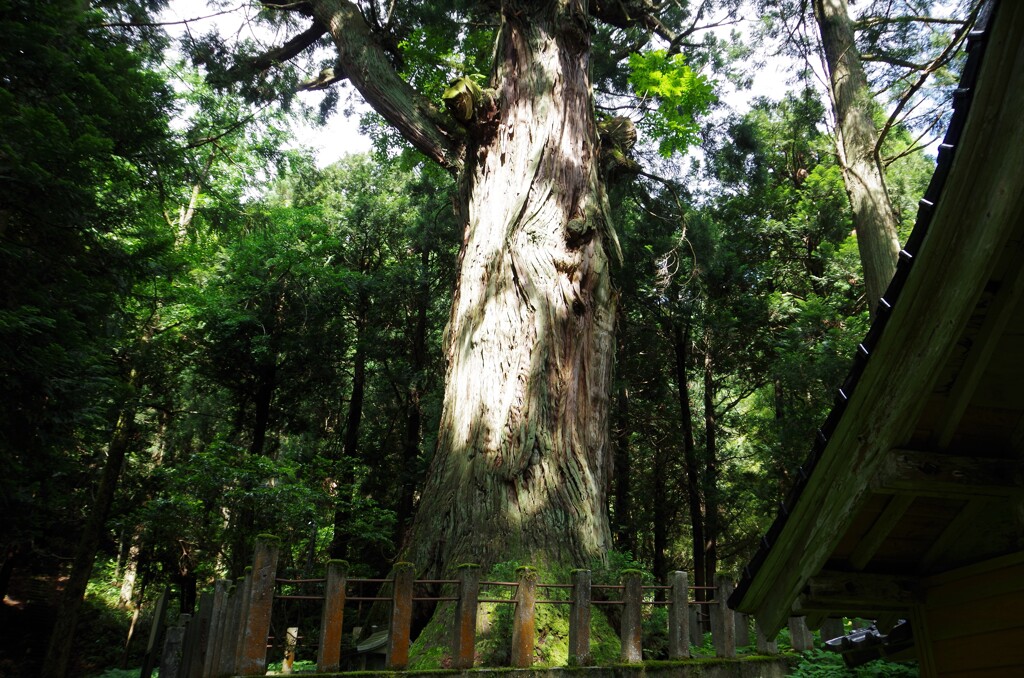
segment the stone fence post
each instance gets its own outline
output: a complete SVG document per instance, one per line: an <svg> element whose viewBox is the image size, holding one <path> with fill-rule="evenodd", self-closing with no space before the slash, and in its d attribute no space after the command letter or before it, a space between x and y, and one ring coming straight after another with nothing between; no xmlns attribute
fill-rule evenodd
<svg viewBox="0 0 1024 678"><path fill-rule="evenodd" d="M790 635L790 643L793 650L799 652L807 651L813 649L813 637L803 617L790 617L788 624Z"/></svg>
<svg viewBox="0 0 1024 678"><path fill-rule="evenodd" d="M248 676L264 675L266 670L267 639L269 634L276 581L277 564L280 550L280 539L267 535L257 536L253 564L245 607L246 613L242 621L244 631L240 637L241 642L238 665L236 669L239 675Z"/></svg>
<svg viewBox="0 0 1024 678"><path fill-rule="evenodd" d="M778 652L777 640L768 640L767 636L763 631L759 622L758 623L755 618L756 642L757 651L761 654L777 654Z"/></svg>
<svg viewBox="0 0 1024 678"><path fill-rule="evenodd" d="M641 572L636 570L623 570L622 575L623 595L622 593L623 611L621 623L621 662L626 663L642 663L641 614L642 588Z"/></svg>
<svg viewBox="0 0 1024 678"><path fill-rule="evenodd" d="M593 662L590 650L590 629L592 585L591 570L573 570L573 577L572 600L570 609L569 630L569 666L588 666Z"/></svg>
<svg viewBox="0 0 1024 678"><path fill-rule="evenodd" d="M459 589L455 612L452 646L452 668L463 670L472 668L475 661L475 642L480 582L480 567L475 564L462 564L458 568Z"/></svg>
<svg viewBox="0 0 1024 678"><path fill-rule="evenodd" d="M322 612L317 662L317 671L321 673L337 672L340 667L340 661L348 563L342 560L330 560L327 565L326 580L324 591L324 603Z"/></svg>
<svg viewBox="0 0 1024 678"><path fill-rule="evenodd" d="M688 599L688 573L684 571L674 571L669 576L669 586L670 584L668 614L669 618L668 639L668 650L670 659L679 659L689 657L690 613Z"/></svg>
<svg viewBox="0 0 1024 678"><path fill-rule="evenodd" d="M711 622L713 643L717 656L723 658L734 658L736 654L735 633L735 623L734 612L728 607L727 600L733 589L733 583L722 575L716 575L715 580L716 588L714 602L711 606Z"/></svg>
<svg viewBox="0 0 1024 678"><path fill-rule="evenodd" d="M183 646L187 628L192 616L188 614L180 614L178 624L167 628L165 634L161 658L159 665L159 675L171 678L180 678L180 671L182 663Z"/></svg>
<svg viewBox="0 0 1024 678"><path fill-rule="evenodd" d="M395 564L393 571L393 595L385 665L388 670L400 670L408 666L415 572L414 564L406 562L400 562Z"/></svg>
<svg viewBox="0 0 1024 678"><path fill-rule="evenodd" d="M513 619L511 661L513 668L529 668L533 662L535 635L535 611L538 574L533 568L521 567L517 569L518 584L516 592Z"/></svg>

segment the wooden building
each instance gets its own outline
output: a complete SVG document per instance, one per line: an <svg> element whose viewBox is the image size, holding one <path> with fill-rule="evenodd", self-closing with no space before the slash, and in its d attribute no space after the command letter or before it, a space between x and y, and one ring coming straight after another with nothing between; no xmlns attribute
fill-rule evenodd
<svg viewBox="0 0 1024 678"><path fill-rule="evenodd" d="M914 643L902 656L917 656L923 676L1024 676L1024 247L1024 1L1004 0L988 4L970 38L968 63L954 103L955 112L917 222L881 308L794 489L730 600L733 609L754 615L771 637L793 616L804 616L813 629L829 616L876 618L883 630L901 619L910 620Z"/></svg>

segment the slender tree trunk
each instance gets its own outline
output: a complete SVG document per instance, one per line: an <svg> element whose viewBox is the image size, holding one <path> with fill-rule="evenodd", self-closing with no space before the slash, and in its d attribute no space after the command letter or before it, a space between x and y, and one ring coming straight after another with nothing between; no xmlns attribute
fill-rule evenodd
<svg viewBox="0 0 1024 678"><path fill-rule="evenodd" d="M79 539L69 578L59 604L55 623L41 674L42 678L63 678L67 675L73 641L79 613L105 526L113 501L122 467L135 431L135 406L132 402L125 405L120 414L112 436L99 485L96 490L95 499ZM139 388L139 379L134 371L131 380L133 388Z"/></svg>
<svg viewBox="0 0 1024 678"><path fill-rule="evenodd" d="M680 420L683 436L683 451L686 489L692 534L692 552L694 563L694 585L698 587L708 586L705 545L704 513L700 465L697 456L693 428L693 417L689 387L688 370L690 358L690 328L689 323L681 327L678 323L673 326L673 341L677 389L680 408ZM696 600L709 600L708 590L697 588L695 594Z"/></svg>
<svg viewBox="0 0 1024 678"><path fill-rule="evenodd" d="M618 549L636 555L636 531L632 515L631 488L632 473L630 451L630 444L629 394L624 385L618 392L616 412L617 414L614 434L615 446L615 538Z"/></svg>
<svg viewBox="0 0 1024 678"><path fill-rule="evenodd" d="M187 567L179 571L175 577L177 581L179 589L179 609L181 613L190 614L194 613L197 600L197 589L198 585L197 576L194 571Z"/></svg>
<svg viewBox="0 0 1024 678"><path fill-rule="evenodd" d="M330 548L331 558L345 559L350 557L347 538L351 531L352 517L351 508L353 495L356 493L354 468L357 463L360 429L363 409L366 375L366 355L365 338L367 303L362 299L357 310L355 353L353 359L353 378L342 448L342 458L343 470L341 474L340 491L348 499L335 510L333 539Z"/></svg>
<svg viewBox="0 0 1024 678"><path fill-rule="evenodd" d="M128 661L131 645L144 604L145 596L145 580L143 584L139 587L134 605L134 609L122 652L120 663L120 668L126 669L128 665Z"/></svg>
<svg viewBox="0 0 1024 678"><path fill-rule="evenodd" d="M672 513L668 496L668 474L669 458L672 453L672 448L667 445L655 445L653 452L653 457L651 486L653 490L651 501L652 507L653 539L652 567L654 576L663 583L667 583L667 574L668 570L667 553L669 537L669 525Z"/></svg>
<svg viewBox="0 0 1024 678"><path fill-rule="evenodd" d="M616 298L610 285L608 253L613 236L598 160L599 148L589 77L589 22L584 1L534 3L505 0L495 58L496 115L493 125L477 130L461 178L461 216L465 231L457 288L444 343L448 361L438 443L404 556L426 574L447 571L460 562L492 563L516 559L523 562L587 565L605 554L611 542L606 501L613 459L609 443L608 408Z"/></svg>
<svg viewBox="0 0 1024 678"><path fill-rule="evenodd" d="M848 10L847 0L814 0L814 13L819 27L830 83L829 89L836 121L836 146L852 211L865 280L866 294L872 316L894 273L899 250L897 217L886 188L883 169L876 151L878 133L873 120L874 105L861 59L854 40L854 33Z"/></svg>
<svg viewBox="0 0 1024 678"><path fill-rule="evenodd" d="M411 367L412 375L407 389L406 400L405 427L402 445L401 485L396 514L395 544L405 544L407 530L413 515L415 490L419 480L417 472L422 424L421 391L426 366L427 350L426 343L430 297L429 290L429 250L425 248L421 251L420 272L420 283L416 301L416 312L414 329L412 334Z"/></svg>
<svg viewBox="0 0 1024 678"><path fill-rule="evenodd" d="M121 586L118 601L118 607L129 609L134 599L134 592L142 550L142 535L143 527L139 525L133 528L124 563L124 568L121 579Z"/></svg>
<svg viewBox="0 0 1024 678"><path fill-rule="evenodd" d="M653 552L652 563L654 576L660 581L665 583L668 569L667 563L668 533L669 522L671 513L667 495L667 463L668 447L663 445L657 445L654 452L653 476L652 480L653 492L652 500L653 508Z"/></svg>
<svg viewBox="0 0 1024 678"><path fill-rule="evenodd" d="M276 388L277 358L275 354L270 362L261 366L257 373L257 386L254 401L254 420L252 432L252 438L249 450L250 456L261 456L265 453L267 432L268 432L273 399Z"/></svg>
<svg viewBox="0 0 1024 678"><path fill-rule="evenodd" d="M719 527L719 501L717 449L717 418L715 406L716 387L714 377L714 367L711 330L706 330L705 335L705 349L703 374L704 382L705 463L704 484L705 529L704 542L706 581L713 582L716 574L717 566L717 542Z"/></svg>
<svg viewBox="0 0 1024 678"><path fill-rule="evenodd" d="M276 389L277 363L277 355L275 351L268 362L262 365L256 370L256 389L253 399L254 415L248 452L249 456L263 456L266 451L266 440L269 427L273 400ZM251 554L256 522L256 508L248 500L232 515L230 528L231 558L229 571L233 579L242 576Z"/></svg>

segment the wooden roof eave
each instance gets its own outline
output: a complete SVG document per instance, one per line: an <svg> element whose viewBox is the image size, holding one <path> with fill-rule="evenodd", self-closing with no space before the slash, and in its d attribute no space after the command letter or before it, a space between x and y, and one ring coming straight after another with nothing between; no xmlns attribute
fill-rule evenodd
<svg viewBox="0 0 1024 678"><path fill-rule="evenodd" d="M993 25L972 102L950 170L926 235L885 328L833 432L776 538L739 599L731 601L736 609L756 615L763 630L771 636L784 626L795 602L811 578L820 572L843 534L847 523L868 496L873 478L884 468L888 453L906 442L935 380L967 322L989 278L994 261L1024 221L1024 193L1021 189L1024 163L1024 3L1003 2Z"/></svg>

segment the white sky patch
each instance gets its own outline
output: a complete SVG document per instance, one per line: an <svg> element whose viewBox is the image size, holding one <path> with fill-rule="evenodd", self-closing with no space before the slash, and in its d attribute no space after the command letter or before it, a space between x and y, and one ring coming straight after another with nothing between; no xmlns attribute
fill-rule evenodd
<svg viewBox="0 0 1024 678"><path fill-rule="evenodd" d="M172 38L179 39L189 34L198 37L216 31L226 38L254 39L268 46L280 44L292 36L278 34L248 19L254 10L250 4L242 1L223 9L208 7L205 0L172 0L159 17L159 21L169 23L164 28ZM339 110L322 126L314 125L300 116L290 116L290 130L294 139L285 148L308 148L314 152L318 166L325 167L350 154L369 152L371 141L358 131L360 113L370 109L364 104L356 105L351 115L345 115L347 92L342 92ZM301 105L317 110L324 96L323 92L302 91L296 93Z"/></svg>

